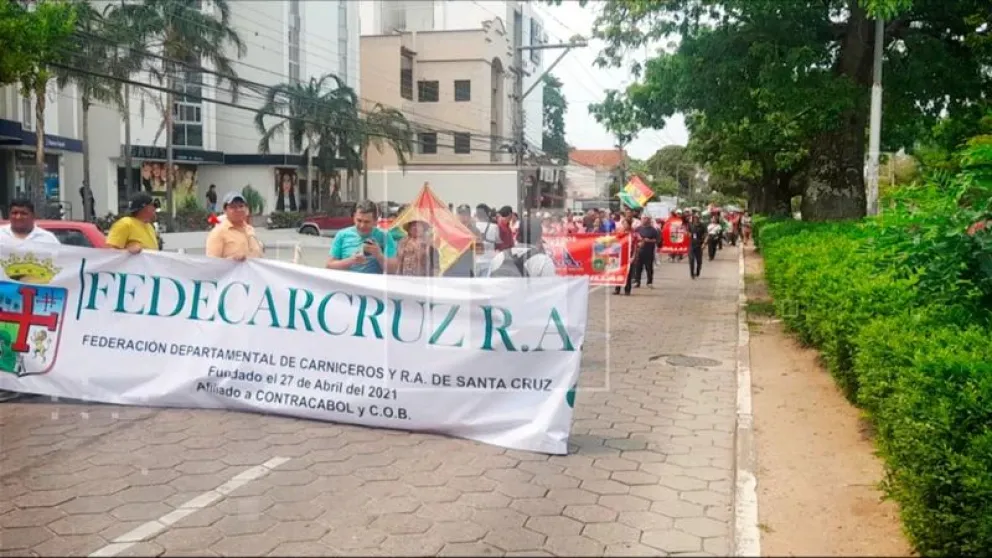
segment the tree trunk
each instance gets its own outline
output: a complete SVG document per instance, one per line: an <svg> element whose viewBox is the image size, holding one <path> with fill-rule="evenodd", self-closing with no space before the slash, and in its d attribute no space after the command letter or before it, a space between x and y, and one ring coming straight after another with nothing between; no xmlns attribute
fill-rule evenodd
<svg viewBox="0 0 992 558"><path fill-rule="evenodd" d="M124 124L125 128L124 133L124 155L125 177L125 192L128 199L138 190L134 186L132 172L131 141L131 122L129 85L124 83L123 96L123 100Z"/></svg>
<svg viewBox="0 0 992 558"><path fill-rule="evenodd" d="M791 197L790 185L792 173L779 173L772 175L761 182L748 184L748 208L751 212L772 217L786 217L791 215Z"/></svg>
<svg viewBox="0 0 992 558"><path fill-rule="evenodd" d="M82 197L83 211L83 217L84 221L91 222L94 218L93 212L89 200L92 196L90 165L89 136L89 112L91 105L88 94L84 93L81 100L82 116L83 140L82 154L83 162L83 193Z"/></svg>
<svg viewBox="0 0 992 558"><path fill-rule="evenodd" d="M368 149L364 147L362 151L363 171L363 189L361 199L364 200L369 200L368 175L369 168L368 165Z"/></svg>
<svg viewBox="0 0 992 558"><path fill-rule="evenodd" d="M174 97L173 93L169 92L166 95L165 129L166 138L166 212L169 232L175 232L174 174L173 167L174 150L173 145L173 113ZM168 74L168 88L171 92L174 86L174 82L171 70Z"/></svg>
<svg viewBox="0 0 992 558"><path fill-rule="evenodd" d="M319 187L320 210L326 213L333 209L334 204L333 203L331 179L332 178L331 173L324 172L320 172L318 177Z"/></svg>
<svg viewBox="0 0 992 558"><path fill-rule="evenodd" d="M867 204L864 178L866 118L862 111L853 111L845 115L842 129L819 136L814 142L808 179L802 198L801 211L804 220L815 221L858 219L866 216Z"/></svg>
<svg viewBox="0 0 992 558"><path fill-rule="evenodd" d="M312 206L315 202L319 204L320 203L319 196L314 194L316 194L320 191L319 185L315 188L313 180L313 160L308 149L306 177L308 192L308 197L311 205L311 210L315 209Z"/></svg>
<svg viewBox="0 0 992 558"><path fill-rule="evenodd" d="M39 80L35 84L35 91L36 101L35 105L36 135L36 155L35 160L36 168L35 172L36 178L31 188L31 195L36 207L36 211L44 218L48 218L48 203L46 187L45 144L45 117L44 113L47 99L47 80Z"/></svg>
<svg viewBox="0 0 992 558"><path fill-rule="evenodd" d="M857 219L865 216L867 208L864 176L869 93L872 75L874 32L875 27L860 2L849 2L850 15L835 69L835 75L850 80L853 87L853 105L837 118L837 126L814 139L810 157L810 166L801 206L803 219L814 221Z"/></svg>

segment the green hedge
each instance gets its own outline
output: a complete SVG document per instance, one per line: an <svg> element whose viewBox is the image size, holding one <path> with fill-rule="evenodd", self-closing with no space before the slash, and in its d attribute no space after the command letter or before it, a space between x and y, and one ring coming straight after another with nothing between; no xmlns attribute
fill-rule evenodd
<svg viewBox="0 0 992 558"><path fill-rule="evenodd" d="M885 491L900 504L905 531L917 551L924 556L989 555L992 551L992 328L988 327L992 313L992 275L985 273L983 262L989 255L989 232L973 236L964 233L968 222L979 216L973 207L963 208L953 205L962 198L960 191L937 192L927 186L888 207L884 217L863 222L821 224L755 219L756 240L764 257L766 279L778 313L802 341L819 349L826 365L850 399L864 409L876 428L876 442L886 465ZM975 181L963 175L959 185L974 191ZM992 183L978 184L992 194Z"/></svg>

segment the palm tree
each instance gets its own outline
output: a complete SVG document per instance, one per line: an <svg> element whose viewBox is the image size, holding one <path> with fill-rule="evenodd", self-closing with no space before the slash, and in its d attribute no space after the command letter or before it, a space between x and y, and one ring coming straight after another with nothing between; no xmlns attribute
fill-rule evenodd
<svg viewBox="0 0 992 558"><path fill-rule="evenodd" d="M340 82L336 76L328 74L318 78L312 78L306 83L295 81L276 85L266 90L264 102L255 115L254 124L261 137L258 144L259 153L267 154L271 152L271 140L278 135L288 134L290 149L296 152L302 152L307 162L306 179L308 186L312 184L313 172L313 154L316 150L323 131L318 121L322 97L326 94L327 82L333 80L340 87ZM278 118L278 122L271 126L266 126L265 120L267 116ZM284 203L277 203L276 210L284 210ZM281 188L278 197L282 198Z"/></svg>
<svg viewBox="0 0 992 558"><path fill-rule="evenodd" d="M257 111L254 122L257 130L262 136L257 147L261 153L270 153L272 139L277 135L288 134L290 146L294 151L302 151L307 163L307 184L311 184L315 165L320 174L321 205L325 207L323 194L328 188L327 182L332 172L336 170L336 158L340 145L352 138L360 123L357 110L358 98L354 91L334 74L326 74L318 78L312 78L306 83L294 82L279 84L268 89L263 105ZM266 126L265 117L273 117L279 119L273 126Z"/></svg>
<svg viewBox="0 0 992 558"><path fill-rule="evenodd" d="M232 60L227 56L227 47L234 47L239 60L246 53L246 46L231 25L230 5L228 0L213 0L209 11L202 10L198 0L141 0L141 3L126 3L117 8L122 18L129 23L139 39L142 51L162 53L158 56L146 57L144 68L159 82L164 82L167 91L163 114L163 127L166 132L166 207L169 220L173 221L175 209L174 196L173 127L176 87L202 83L205 62L209 62L217 79L216 87L229 80L232 100L236 102L239 84ZM207 95L190 94L189 99L195 103Z"/></svg>
<svg viewBox="0 0 992 558"><path fill-rule="evenodd" d="M129 23L120 9L124 5L124 0L119 5L111 4L106 7L103 22L104 36L113 40L111 44L117 46L111 56L104 61L103 73L113 76L116 84L123 84L121 92L117 96L117 108L124 122L124 140L123 153L125 173L125 192L129 198L137 189L133 185L131 146L131 89L127 81L144 67L146 56L143 51L143 39ZM139 116L144 119L146 101L155 105L162 114L165 110L160 97L143 88L139 88Z"/></svg>
<svg viewBox="0 0 992 558"><path fill-rule="evenodd" d="M121 104L119 82L95 76L103 72L110 63L116 48L112 48L103 16L88 1L75 0L74 5L76 12L76 32L73 38L73 49L75 54L71 70L66 65L58 69L56 77L59 88L64 89L71 83L75 84L80 94L82 113L83 143L83 210L84 220L90 221L94 218L93 209L88 201L92 196L89 143L89 111L94 102Z"/></svg>
<svg viewBox="0 0 992 558"><path fill-rule="evenodd" d="M368 199L368 155L370 147L374 147L378 152L382 153L387 144L396 154L399 166L404 169L408 161L407 157L412 151L413 127L400 110L377 103L362 119L360 153L363 175L363 199Z"/></svg>
<svg viewBox="0 0 992 558"><path fill-rule="evenodd" d="M33 94L35 98L35 175L31 181L31 196L42 213L47 215L49 208L45 180L45 110L47 102L48 85L55 74L53 63L64 61L69 57L71 40L76 14L72 5L64 1L54 0L30 4L29 8L15 13L24 18L30 51L25 58L24 66L19 74L22 95L28 98Z"/></svg>

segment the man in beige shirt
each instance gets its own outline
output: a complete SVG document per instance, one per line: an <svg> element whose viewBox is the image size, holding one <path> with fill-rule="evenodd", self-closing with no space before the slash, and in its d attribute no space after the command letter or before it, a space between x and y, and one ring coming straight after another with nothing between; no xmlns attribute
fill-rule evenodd
<svg viewBox="0 0 992 558"><path fill-rule="evenodd" d="M206 256L243 261L249 258L257 258L262 256L263 248L256 236L254 229L248 222L249 211L243 194L239 190L227 194L223 199L224 219L211 230L206 240Z"/></svg>

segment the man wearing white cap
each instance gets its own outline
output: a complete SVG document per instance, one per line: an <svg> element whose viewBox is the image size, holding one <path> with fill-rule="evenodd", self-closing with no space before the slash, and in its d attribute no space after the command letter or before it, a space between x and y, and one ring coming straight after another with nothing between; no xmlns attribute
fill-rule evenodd
<svg viewBox="0 0 992 558"><path fill-rule="evenodd" d="M246 201L241 191L234 191L227 194L223 199L224 219L211 230L206 239L206 255L210 257L224 258L239 261L243 261L249 258L257 258L262 256L263 250L261 243L256 237L254 228L248 223L248 209Z"/></svg>

